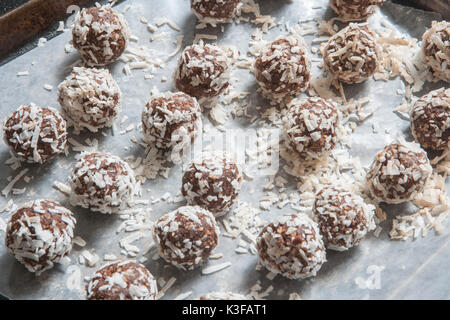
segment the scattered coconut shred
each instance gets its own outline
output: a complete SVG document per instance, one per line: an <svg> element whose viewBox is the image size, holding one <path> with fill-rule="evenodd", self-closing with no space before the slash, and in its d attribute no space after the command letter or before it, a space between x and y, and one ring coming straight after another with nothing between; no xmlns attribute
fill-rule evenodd
<svg viewBox="0 0 450 320"><path fill-rule="evenodd" d="M420 235L423 237L427 236L428 230L434 229L438 233L442 232L445 228L442 224L450 212L449 201L446 190L445 185L446 174L443 176L435 172L434 173L431 178L429 178L422 193L416 195L412 203L419 208L414 214L410 215L396 217L393 221L392 229L389 234L391 239L395 240L396 239L405 240L411 237L416 238Z"/></svg>
<svg viewBox="0 0 450 320"><path fill-rule="evenodd" d="M132 76L132 70L144 70L144 79L152 79L158 68L164 68L166 63L180 52L182 48L184 35L177 35L174 41L172 41L176 47L171 53L165 53L160 50L152 49L146 46L128 45L125 51L119 59L120 61L124 63L123 69L123 73L128 77ZM154 20L154 24L150 23L145 17L139 17L140 22L147 25L147 29L151 34L150 41L161 40L165 41L170 38L171 33L162 32L155 34L163 25L167 25L176 32L181 32L181 28L176 23L165 17L156 17ZM133 6L127 5L124 14ZM140 41L136 36L131 38L135 42Z"/></svg>
<svg viewBox="0 0 450 320"><path fill-rule="evenodd" d="M275 17L268 15L262 15L260 11L259 5L253 0L242 0L242 3L238 6L237 11L235 16L232 20L238 24L244 22L249 22L255 25L261 25L261 29L266 33L270 29L276 26ZM196 25L196 29L205 29L209 23L211 25L216 28L216 21L213 19L204 18L203 21L199 19L199 23ZM252 20L248 15L252 14L254 17Z"/></svg>

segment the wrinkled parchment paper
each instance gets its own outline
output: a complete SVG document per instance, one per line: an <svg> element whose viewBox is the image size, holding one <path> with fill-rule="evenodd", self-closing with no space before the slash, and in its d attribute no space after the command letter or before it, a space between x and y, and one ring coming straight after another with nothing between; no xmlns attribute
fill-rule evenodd
<svg viewBox="0 0 450 320"><path fill-rule="evenodd" d="M213 291L231 291L244 294L259 280L262 292L268 289L268 299L286 299L293 291L305 299L321 299L450 298L450 274L447 269L450 264L449 234L447 230L438 236L432 232L425 238L420 237L413 241L391 241L388 234L393 216L412 212L409 205L386 207L390 217L380 225L384 228L378 238L371 235L358 247L343 253L327 251L327 260L317 277L301 281L289 280L277 275L272 281L267 278L267 270L256 271L257 256L235 253L237 240L221 236L216 253L223 253L223 258L209 261L210 265L231 261L233 265L212 275L201 275L201 269L188 272L179 271L162 260L153 260L154 249L145 255L148 259L144 264L158 278L162 278L167 282L172 276L177 279L162 299L172 299L182 293L193 291L189 298L197 298L202 294ZM97 214L69 206L77 217L76 234L88 242L84 248L74 245L69 265L60 265L38 277L26 271L24 267L6 252L3 241L0 245L0 292L14 299L83 299L84 279L105 263L103 256L110 253L120 256L119 240L128 234L115 232L123 221L116 216ZM66 32L0 68L0 116L2 120L19 105L33 102L39 105L59 108L57 101L57 86L68 73L67 67L80 58L76 52L66 53L64 48L71 38L71 32ZM104 134L71 136L82 144L87 137L99 139L98 150L111 152L124 158L129 155L144 156L144 148L130 141L131 135L140 139L141 132L135 127L123 135L119 132L139 123L142 108L150 96L150 90L154 87L161 91L173 89L171 78L179 52L161 68L157 68L152 79L144 79L144 71L134 69L129 77L123 71L123 63L119 62L109 67L123 92L123 111L116 124L118 129L113 136L111 130L103 130ZM192 43L197 21L189 9L189 0L130 0L117 6L118 11L125 12L133 34L140 39L130 43L134 46L145 45L165 56L174 51L176 46L173 42L178 36L183 35L183 47ZM398 89L404 90L404 83L398 78L386 82L370 80L358 85L345 87L347 97L371 97L370 105L376 109L373 116L358 127L353 135L351 154L359 157L363 165L368 166L376 152L385 145L385 130L389 128L391 137L395 137L398 132L409 135L409 122L401 119L391 111L401 103L402 96L396 93ZM74 159L75 151L44 166L24 166L14 171L4 162L11 157L8 148L2 143L0 149L0 189L8 184L7 177L14 177L24 168L30 168L26 175L33 178L28 184L21 179L14 188L27 188L24 194L0 197L0 208L12 199L17 206L30 199L49 198L68 206L67 198L53 187L55 179L65 183ZM317 17L327 20L334 16L326 0L292 1L282 0L260 0L261 13L295 24L298 20ZM419 38L433 20L441 20L438 15L387 3L370 21L374 25L385 18L403 33ZM197 33L218 34L218 44L235 45L242 53L247 51L250 34L255 31L255 25L243 22L213 29L201 29ZM156 199L168 192L175 196L181 185L181 168L177 165L171 171L168 179L161 177L145 182L142 198ZM261 186L267 184L267 177L257 177L252 181L244 182L239 199L258 209L258 201L264 194ZM239 79L236 90L252 91L250 99L259 104L266 103L257 94L253 75L246 70L237 69L233 75ZM161 26L156 33L150 33L139 17L144 17L153 25L157 17L166 17L181 27L181 33L166 25ZM182 204L160 201L151 205L153 221ZM97 254L101 260L92 268L78 264L78 257L84 249ZM291 212L290 208L279 209L275 206L268 211L262 211L261 218L268 220L286 211ZM287 32L282 24L270 30L264 39L270 39ZM230 118L224 128L240 128L248 126L247 122ZM150 42L150 36L166 31L165 36ZM4 211L0 216L5 223L12 212ZM426 84L424 92L444 84ZM148 237L132 243L144 247ZM317 35L306 35L308 45ZM288 190L295 190L295 181L287 185ZM29 71L29 76L16 76L22 71ZM378 134L373 132L373 123L378 123ZM44 83L53 86L52 90L44 90ZM129 118L120 124L123 115ZM0 231L0 238L4 239L4 231Z"/></svg>

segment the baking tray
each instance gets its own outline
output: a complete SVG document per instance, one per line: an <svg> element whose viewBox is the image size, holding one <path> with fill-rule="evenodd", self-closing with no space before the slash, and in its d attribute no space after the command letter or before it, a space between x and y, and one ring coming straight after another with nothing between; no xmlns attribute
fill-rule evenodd
<svg viewBox="0 0 450 320"><path fill-rule="evenodd" d="M87 0L29 0L20 6L0 17L0 58L2 58L8 53L18 48L22 45L36 36L42 31L50 27L56 21L64 19L67 14L71 12L70 5L82 6L86 6L93 1Z"/></svg>
<svg viewBox="0 0 450 320"><path fill-rule="evenodd" d="M232 261L231 267L210 275L202 275L201 269L188 272L179 271L160 259L153 261L154 249L144 255L148 260L144 264L159 280L160 290L172 278L177 279L162 298L173 299L180 294L192 291L188 298L196 298L209 291L230 291L247 294L259 284L261 296L270 299L287 299L292 292L304 299L450 299L450 274L448 270L450 255L448 224L440 235L430 232L428 237L405 241L390 241L388 234L394 216L413 212L410 205L385 206L389 214L387 221L381 223L383 229L379 236L369 235L360 246L343 253L327 251L327 260L317 277L295 282L278 276L271 280L266 269L256 270L257 256L250 254L236 254L237 240L222 236L216 252L224 254L222 259L209 261L209 265ZM55 181L65 182L73 164L76 151L44 166L25 165L14 171L5 163L10 157L9 151L3 143L0 147L1 169L0 189L8 184L7 177L13 177L24 168L30 168L26 175L33 178L28 184L21 180L14 187L27 189L24 194L0 197L0 209L11 199L18 205L30 199L46 198L58 201L72 209L77 219L76 234L88 242L84 248L75 245L68 265L60 265L38 277L26 271L24 267L6 252L4 245L0 245L0 292L13 299L84 299L84 278L93 274L102 263L105 253L120 255L119 240L129 235L115 232L123 221L117 216L95 214L83 209L70 207L66 197L53 186ZM64 49L71 37L70 32L66 32L18 58L0 67L3 81L0 82L0 118L4 118L21 104L34 103L58 108L56 88L68 73L68 67L79 59L77 52L65 53ZM98 150L111 152L124 158L131 155L144 157L144 148L129 141L132 136L140 139L140 133L136 126L124 134L119 134L134 124L139 124L141 111L154 87L161 91L173 90L171 79L179 53L164 63L164 68L156 68L153 79L145 79L146 72L134 69L130 77L123 72L123 63L119 62L109 67L122 90L123 96L123 111L117 122L117 131L106 130L97 134L70 135L84 145L87 138L99 140ZM154 55L164 60L177 46L172 42L182 33L184 46L191 44L195 36L197 19L190 13L188 1L179 0L151 1L135 0L118 5L117 9L125 13L133 33L139 40L130 44L136 46L144 45L154 50ZM376 152L385 145L384 129L389 129L393 138L399 133L409 136L409 123L400 119L392 110L403 101L397 90L405 90L404 83L398 78L387 82L370 80L362 84L344 87L348 98L371 97L370 105L376 109L373 116L358 127L354 133L351 154L359 157L363 165L368 166ZM293 24L302 19L315 17L329 20L333 15L325 0L295 1L262 1L258 1L262 12ZM419 38L433 20L442 20L438 15L387 3L369 22L375 25L385 18L403 33ZM251 33L255 31L254 24L243 23L216 28L201 29L196 32L219 35L218 44L235 45L242 53L247 51ZM181 185L181 168L176 164L167 178L159 177L146 183L143 188L143 199L157 199L169 192L175 196ZM259 199L265 195L261 187L267 183L267 177L259 176L243 184L239 200L249 202L253 208L259 208ZM247 70L236 69L234 76L239 79L235 90L250 92L249 102L267 108L267 103L256 92L254 77ZM161 26L157 32L166 32L160 40L149 41L151 35L141 17L154 24L158 17L166 17L180 26L181 33L166 25ZM153 221L184 203L161 201L150 205L152 212L149 218ZM101 259L95 267L87 267L77 262L84 249L98 255ZM247 129L256 127L244 119L230 118L223 127ZM289 206L279 210L276 206L267 211L261 210L261 219L268 220L285 212L294 212ZM267 39L275 38L279 34L286 34L285 24L280 24L263 37ZM132 243L143 249L150 241L148 237ZM210 124L205 112L205 122L212 134L222 132ZM296 183L295 179L290 179L286 190L293 193ZM424 92L445 84L426 84ZM12 213L6 210L0 216L5 222ZM377 134L373 133L373 122L382 126ZM315 35L306 35L305 39L309 45ZM45 83L54 87L51 91L44 89ZM124 123L120 124L123 114L129 117ZM29 76L17 76L26 70Z"/></svg>

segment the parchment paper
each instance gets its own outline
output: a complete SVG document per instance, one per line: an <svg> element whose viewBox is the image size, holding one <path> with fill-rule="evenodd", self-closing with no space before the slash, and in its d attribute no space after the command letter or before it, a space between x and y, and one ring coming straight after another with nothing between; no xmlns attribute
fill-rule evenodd
<svg viewBox="0 0 450 320"><path fill-rule="evenodd" d="M383 299L387 298L412 299L450 299L450 250L448 229L438 236L432 232L425 238L420 237L414 241L390 241L388 234L392 220L397 214L410 212L410 205L385 207L389 214L388 220L382 223L383 230L378 239L370 234L360 246L343 253L327 251L327 260L317 277L302 281L287 280L279 275L272 280L266 278L267 270L256 271L257 256L235 253L236 241L222 236L216 252L224 253L223 259L210 261L210 265L230 261L231 267L211 275L201 275L201 269L188 272L179 271L162 260L152 260L155 250L145 255L149 259L144 263L155 276L167 280L173 276L178 280L162 299L172 299L181 293L193 291L189 298L197 298L202 294L213 291L231 291L244 294L260 279L262 291L272 285L273 289L267 299L285 299L294 291L304 299ZM14 176L24 167L30 168L27 175L33 178L28 185L21 179L15 188L27 187L25 194L0 197L0 208L12 198L17 205L32 199L45 198L56 200L72 209L77 219L76 233L88 242L85 248L75 245L70 257L72 261L66 266L60 265L38 277L26 271L24 267L6 252L3 241L0 245L0 292L14 299L83 299L84 277L89 276L102 264L104 253L113 253L120 256L119 240L127 235L115 233L122 221L116 216L96 214L83 209L70 207L65 196L52 187L55 180L66 182L74 160L75 151L44 166L25 165L14 172L5 162L11 156L4 142L0 147L0 189L8 184L7 177ZM64 53L64 47L71 38L71 32L66 32L0 68L0 116L2 120L20 105L31 103L58 108L56 87L68 73L67 67L80 58L76 52ZM140 40L132 45L145 45L163 54L172 52L175 48L173 41L179 34L184 34L183 47L193 42L196 19L190 12L188 0L131 0L116 6L120 12L131 5L125 16L128 20L133 34ZM391 111L402 102L396 91L405 87L400 78L385 82L371 79L362 84L344 87L348 97L371 97L371 103L377 110L371 118L358 127L353 135L352 155L360 157L362 164L368 166L376 152L385 145L384 130L389 128L393 137L399 132L409 136L409 122L401 119ZM133 70L131 78L122 72L123 64L119 62L109 67L123 92L123 112L116 124L120 132L132 123L139 123L142 108L150 96L150 90L155 86L161 91L173 89L171 78L179 53L156 71L154 79L145 80L143 71ZM327 20L333 16L325 0L294 1L280 0L260 0L261 12L294 23L300 18L321 17ZM419 38L433 20L441 20L440 16L388 3L370 20L373 24L383 15L402 32ZM140 131L134 129L126 134L112 134L110 130L104 130L105 136L100 133L72 137L83 144L86 137L99 139L99 150L111 152L124 158L129 155L144 156L144 149L130 141L131 134L140 139ZM218 43L234 45L245 53L251 36L256 27L248 23L225 25L223 33L219 28L201 30L197 32L219 35ZM143 198L158 198L167 192L177 193L181 183L181 169L176 165L167 179L160 177L144 184ZM178 32L165 25L158 30L169 33L165 40L149 41L151 34L138 19L143 16L152 24L157 17L167 17L182 28L182 32ZM267 177L259 177L252 181L244 183L239 199L258 207L258 199L264 195L261 186L267 183ZM252 98L257 104L265 103L255 91L254 77L246 70L237 69L233 75L239 79L237 90L252 90ZM94 269L77 264L77 259L83 249L97 253L101 260ZM151 205L153 220L183 204L161 202ZM291 209L275 207L268 212L262 212L261 217L267 220ZM265 38L270 39L287 32L282 25L271 30ZM225 124L226 128L246 127L248 123L231 119ZM446 84L426 84L424 92ZM379 134L373 134L372 123L379 123ZM29 70L29 76L18 77L16 73ZM3 212L0 216L6 222L11 212ZM123 125L119 122L125 113L129 118ZM316 36L310 35L305 37L309 45ZM44 84L53 85L53 91L44 90ZM294 181L287 187L294 191ZM0 230L0 237L4 239L4 232Z"/></svg>

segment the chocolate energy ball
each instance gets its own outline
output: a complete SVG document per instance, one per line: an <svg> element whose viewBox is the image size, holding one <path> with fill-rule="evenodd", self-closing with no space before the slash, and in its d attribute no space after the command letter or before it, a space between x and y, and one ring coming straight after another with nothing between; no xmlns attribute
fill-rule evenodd
<svg viewBox="0 0 450 320"><path fill-rule="evenodd" d="M79 52L85 62L91 66L104 66L114 62L119 58L126 49L130 36L130 32L127 21L124 17L109 6L99 6L101 7L84 8L77 14L72 31L72 44Z"/></svg>
<svg viewBox="0 0 450 320"><path fill-rule="evenodd" d="M127 206L136 193L137 185L133 171L128 164L116 156L106 153L92 152L94 153L83 152L79 157L69 179L72 190L70 197L70 203L75 206L77 205L95 211L103 213L116 213Z"/></svg>
<svg viewBox="0 0 450 320"><path fill-rule="evenodd" d="M191 96L199 99L203 98L210 99L218 96L222 93L229 87L232 67L226 52L217 45L205 44L201 42L198 44L194 44L186 48L180 56L174 76L175 87L179 90L186 93Z"/></svg>
<svg viewBox="0 0 450 320"><path fill-rule="evenodd" d="M324 65L334 78L345 83L351 84L363 82L374 74L377 69L381 56L381 50L376 41L375 35L366 24L358 24L350 23L347 27L343 29L330 38L322 49L322 53L324 61Z"/></svg>
<svg viewBox="0 0 450 320"><path fill-rule="evenodd" d="M99 69L79 67L75 67L70 75L58 86L58 101L69 124L74 126L78 132L85 128L92 132L96 132L100 129L106 127L111 127L114 121L122 110L121 101L121 92L119 87L107 69Z"/></svg>
<svg viewBox="0 0 450 320"><path fill-rule="evenodd" d="M236 15L238 9L242 4L242 0L191 0L191 8L193 12L201 22L212 24L228 22Z"/></svg>
<svg viewBox="0 0 450 320"><path fill-rule="evenodd" d="M329 5L344 21L358 21L365 20L375 12L384 2L384 0L330 0Z"/></svg>
<svg viewBox="0 0 450 320"><path fill-rule="evenodd" d="M30 163L38 163L42 164L64 152L67 140L67 133L66 122L56 109L50 108L43 108L32 104L25 106L21 106L8 117L4 123L3 128L3 135L5 143L12 149L17 157L22 161Z"/></svg>
<svg viewBox="0 0 450 320"><path fill-rule="evenodd" d="M265 47L255 61L254 66L254 71L257 83L260 85L262 93L266 98L277 100L288 95L295 95L307 89L310 78L311 63L309 57L307 47L302 37L293 35L285 37L281 37L276 40Z"/></svg>
<svg viewBox="0 0 450 320"><path fill-rule="evenodd" d="M205 263L213 250L218 245L218 238L220 231L213 215L207 210L197 206L183 206L174 211L167 214L160 218L156 223L154 227L154 238L158 248L158 252L166 261L183 270L191 270Z"/></svg>
<svg viewBox="0 0 450 320"><path fill-rule="evenodd" d="M435 150L444 150L450 148L450 89L440 88L440 89L432 91L418 99L415 103L411 111L410 117L411 121L411 130L414 137L420 144L423 148Z"/></svg>
<svg viewBox="0 0 450 320"><path fill-rule="evenodd" d="M284 134L288 148L292 149L305 159L318 159L330 153L334 148L338 140L338 127L340 123L340 115L338 110L332 102L323 99L318 97L303 99L296 99L291 102L287 114L283 119L284 125Z"/></svg>
<svg viewBox="0 0 450 320"><path fill-rule="evenodd" d="M204 295L199 298L199 300L250 300L245 296L243 295L230 292L212 292Z"/></svg>
<svg viewBox="0 0 450 320"><path fill-rule="evenodd" d="M435 76L445 81L450 82L450 22L445 21L438 22L433 20L431 28L424 33L422 37L422 52L425 62L431 67L435 74Z"/></svg>
<svg viewBox="0 0 450 320"><path fill-rule="evenodd" d="M315 276L326 259L325 247L320 234L317 224L304 214L288 214L277 218L274 222L270 223L263 228L257 239L257 247L260 263L273 273L282 275L291 279L302 279Z"/></svg>
<svg viewBox="0 0 450 320"><path fill-rule="evenodd" d="M156 296L158 292L156 280L146 267L141 264L134 261L127 260L110 263L97 270L86 286L87 300L155 300Z"/></svg>
<svg viewBox="0 0 450 320"><path fill-rule="evenodd" d="M366 184L373 198L378 201L395 204L405 202L413 199L415 195L423 190L426 182L432 171L429 161L425 152L416 143L392 143L377 154L366 176Z"/></svg>
<svg viewBox="0 0 450 320"><path fill-rule="evenodd" d="M181 191L188 204L201 206L212 212L216 217L226 214L233 204L239 193L240 189L240 185L242 178L239 168L234 162L226 157L208 153L204 153L201 160L192 162L184 173L182 180L182 186Z"/></svg>
<svg viewBox="0 0 450 320"><path fill-rule="evenodd" d="M322 237L325 244L328 249L340 251L344 251L359 244L368 232L375 228L375 224L373 219L375 208L373 205L366 204L362 198L358 195L345 188L339 187L329 187L322 188L316 195L313 210L315 217L317 220Z"/></svg>
<svg viewBox="0 0 450 320"><path fill-rule="evenodd" d="M202 118L201 109L196 99L184 93L180 92L175 93L167 92L152 97L145 107L142 113L142 124L144 139L149 145L154 145L159 148L164 149L168 149L177 146L183 146L191 143L194 139L202 131Z"/></svg>
<svg viewBox="0 0 450 320"><path fill-rule="evenodd" d="M49 200L36 200L24 204L12 215L7 225L5 243L7 250L11 254L30 271L38 275L46 270L50 269L70 253L72 246L73 232L75 227L76 221L71 211L57 203Z"/></svg>

